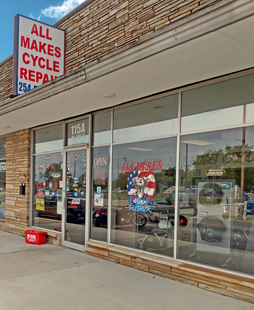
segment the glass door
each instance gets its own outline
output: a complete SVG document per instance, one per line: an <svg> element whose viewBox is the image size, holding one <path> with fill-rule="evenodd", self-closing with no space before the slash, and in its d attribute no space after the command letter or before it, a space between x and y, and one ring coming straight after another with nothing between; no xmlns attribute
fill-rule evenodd
<svg viewBox="0 0 254 310"><path fill-rule="evenodd" d="M77 148L65 151L65 163L66 167L65 171L65 191L64 195L65 199L64 211L64 225L65 231L64 240L69 242L81 245L85 245L85 224L86 202L86 195L87 163L87 149L83 147L81 148Z"/></svg>

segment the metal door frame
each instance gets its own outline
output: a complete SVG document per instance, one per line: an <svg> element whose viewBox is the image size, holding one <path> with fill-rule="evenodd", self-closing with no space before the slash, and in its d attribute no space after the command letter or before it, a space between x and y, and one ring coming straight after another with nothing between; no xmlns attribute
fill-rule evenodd
<svg viewBox="0 0 254 310"><path fill-rule="evenodd" d="M85 244L89 239L90 223L89 218L90 220L90 182L89 184L90 176L90 169L91 148L89 148L89 143L84 143L86 144L82 144L74 146L68 146L64 147L63 154L63 192L62 199L63 203L62 220L61 226L62 234L62 245L68 247L79 250L85 251ZM84 245L79 244L72 242L64 240L65 238L66 225L67 207L66 187L67 159L67 152L73 152L87 149L87 153L86 178L86 199L85 222L85 232Z"/></svg>

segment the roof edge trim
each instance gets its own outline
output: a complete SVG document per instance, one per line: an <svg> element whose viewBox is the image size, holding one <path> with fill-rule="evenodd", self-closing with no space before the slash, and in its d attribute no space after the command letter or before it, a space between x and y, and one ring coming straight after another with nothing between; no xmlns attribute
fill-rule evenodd
<svg viewBox="0 0 254 310"><path fill-rule="evenodd" d="M51 25L55 26L58 26L70 17L75 14L83 8L87 6L95 0L86 0L72 10L65 15L53 24Z"/></svg>
<svg viewBox="0 0 254 310"><path fill-rule="evenodd" d="M4 64L13 58L13 54L10 55L10 56L5 59L1 62L0 61L0 66L4 65Z"/></svg>

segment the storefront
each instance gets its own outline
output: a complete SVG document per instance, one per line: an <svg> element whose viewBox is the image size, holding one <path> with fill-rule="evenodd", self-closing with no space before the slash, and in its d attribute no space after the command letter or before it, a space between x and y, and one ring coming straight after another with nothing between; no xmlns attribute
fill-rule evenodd
<svg viewBox="0 0 254 310"><path fill-rule="evenodd" d="M20 234L27 229L45 230L50 238L58 238L58 243L112 261L231 296L254 301L253 259L254 251L254 89L254 64L252 49L248 44L253 36L250 26L254 21L254 9L247 0L239 7L232 1L216 1L203 12L191 15L177 24L144 38L135 45L130 39L129 46L116 50L121 41L116 29L124 20L120 14L114 22L110 18L109 34L117 37L109 54L95 57L92 50L101 44L103 48L111 44L111 38L105 43L105 35L89 27L91 47L81 52L79 42L72 41L72 36L87 36L80 21L88 20L86 6L93 12L93 1L89 1L57 24L66 29L66 74L7 102L13 108L10 112L7 104L0 108L0 120L7 129L0 138L0 228ZM125 36L131 35L128 29L143 30L140 15L137 23L125 25ZM147 13L146 27L154 22L153 17ZM18 192L21 182L26 184L24 193ZM222 16L219 31L213 24ZM148 1L153 9L157 13L156 2ZM105 30L104 20L96 17L102 24L98 26ZM95 36L102 35L102 43L97 43ZM122 12L127 4L113 12ZM6 218L1 220L1 209ZM246 19L241 18L245 8ZM207 27L198 28L201 22ZM88 59L83 67L83 59ZM72 50L68 42L73 44Z"/></svg>
<svg viewBox="0 0 254 310"><path fill-rule="evenodd" d="M90 239L148 252L168 257L254 275L252 264L254 249L254 222L253 139L254 123L252 115L254 107L253 73L223 80L216 80L143 100L142 102L129 104L53 125L40 128L34 130L33 180L33 219L31 225L49 230L64 231L62 244L76 248L84 248L86 241Z"/></svg>

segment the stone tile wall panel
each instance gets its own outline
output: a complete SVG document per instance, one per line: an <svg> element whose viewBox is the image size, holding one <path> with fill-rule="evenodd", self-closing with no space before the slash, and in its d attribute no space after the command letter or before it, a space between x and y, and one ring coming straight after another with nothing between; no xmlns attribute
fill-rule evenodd
<svg viewBox="0 0 254 310"><path fill-rule="evenodd" d="M86 252L90 255L104 259L130 267L151 273L155 275L178 281L217 293L251 302L254 302L254 280L243 276L227 274L221 271L211 271L200 266L192 265L187 262L185 263L168 258L157 257L148 253L143 253L130 249L122 248L111 244L107 244L95 241L88 241L86 244Z"/></svg>
<svg viewBox="0 0 254 310"><path fill-rule="evenodd" d="M31 134L29 129L27 129L6 135L6 163L7 167L6 172L6 219L4 224L0 225L0 229L4 229L7 231L18 234L23 234L29 224L29 210L30 180L30 154ZM26 183L26 192L24 196L19 194L19 187L23 181Z"/></svg>

